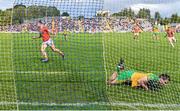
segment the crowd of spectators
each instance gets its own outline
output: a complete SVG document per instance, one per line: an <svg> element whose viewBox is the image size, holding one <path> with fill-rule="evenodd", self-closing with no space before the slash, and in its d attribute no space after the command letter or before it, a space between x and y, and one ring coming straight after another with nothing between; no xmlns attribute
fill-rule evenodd
<svg viewBox="0 0 180 111"><path fill-rule="evenodd" d="M90 18L85 19L81 18L83 19L75 18L71 19L69 18L49 17L47 18L41 18L42 21L47 25L50 30L52 30L52 27L54 27L58 29L58 32L62 32L65 30L69 31L70 32L80 33L81 32L95 33L102 32L131 32L135 24L138 24L140 28L144 31L152 31L153 27L153 24L147 20L145 19L137 19L135 20L127 18L122 18L124 17L119 18L111 17L98 18L94 18L88 19ZM36 19L34 20L30 20L26 21L22 24L10 25L0 26L0 32L21 32L25 31L32 32L37 32L38 28L37 27L37 21L40 19ZM162 26L159 26L161 32L162 31L163 31ZM54 21L54 26L52 26L52 21ZM178 27L177 30L178 32L180 29L180 27Z"/></svg>

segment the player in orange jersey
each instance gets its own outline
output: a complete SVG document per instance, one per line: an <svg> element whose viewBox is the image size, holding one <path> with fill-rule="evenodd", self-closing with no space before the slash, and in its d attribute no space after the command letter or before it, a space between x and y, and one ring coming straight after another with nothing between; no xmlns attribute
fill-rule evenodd
<svg viewBox="0 0 180 111"><path fill-rule="evenodd" d="M139 35L142 31L138 25L136 24L133 28L132 30L134 37L132 38L137 39L138 39Z"/></svg>
<svg viewBox="0 0 180 111"><path fill-rule="evenodd" d="M174 35L175 34L175 30L173 29L169 26L167 30L166 31L168 40L172 47L174 47L174 44L172 44L176 42L176 39Z"/></svg>
<svg viewBox="0 0 180 111"><path fill-rule="evenodd" d="M43 42L41 48L41 52L43 59L42 57L42 62L48 62L49 58L48 60L48 56L45 50L48 46L52 49L52 51L57 53L62 56L63 60L64 58L64 53L60 51L60 50L56 48L54 44L52 39L50 38L50 34L47 27L41 22L43 21L39 21L37 25L39 29L40 35L41 36L33 37L33 39L38 38L42 38Z"/></svg>

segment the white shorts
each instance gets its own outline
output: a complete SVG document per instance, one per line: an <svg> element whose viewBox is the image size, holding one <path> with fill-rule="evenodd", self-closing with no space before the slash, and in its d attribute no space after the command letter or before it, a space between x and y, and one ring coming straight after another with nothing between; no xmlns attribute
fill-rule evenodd
<svg viewBox="0 0 180 111"><path fill-rule="evenodd" d="M139 36L139 33L134 33L134 36Z"/></svg>
<svg viewBox="0 0 180 111"><path fill-rule="evenodd" d="M172 40L176 41L175 37L168 37L169 42L170 41L174 41Z"/></svg>
<svg viewBox="0 0 180 111"><path fill-rule="evenodd" d="M54 41L50 39L47 41L42 43L42 45L46 44L47 46L51 46L55 43L52 42Z"/></svg>

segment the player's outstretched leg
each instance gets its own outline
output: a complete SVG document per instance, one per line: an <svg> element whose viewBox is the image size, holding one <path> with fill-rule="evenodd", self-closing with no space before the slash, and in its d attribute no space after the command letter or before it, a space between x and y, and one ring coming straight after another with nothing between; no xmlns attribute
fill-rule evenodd
<svg viewBox="0 0 180 111"><path fill-rule="evenodd" d="M174 45L172 41L170 43L173 48L174 46Z"/></svg>
<svg viewBox="0 0 180 111"><path fill-rule="evenodd" d="M43 62L48 62L48 58L47 54L45 50L47 47L47 45L46 44L42 44L41 49L42 61Z"/></svg>
<svg viewBox="0 0 180 111"><path fill-rule="evenodd" d="M173 37L173 42L176 43L177 41L175 37Z"/></svg>
<svg viewBox="0 0 180 111"><path fill-rule="evenodd" d="M174 47L173 40L173 39L169 37L168 40L172 47Z"/></svg>
<svg viewBox="0 0 180 111"><path fill-rule="evenodd" d="M55 45L52 45L51 48L53 52L57 52L60 56L61 55L64 60L64 56L65 56L63 52L56 48Z"/></svg>

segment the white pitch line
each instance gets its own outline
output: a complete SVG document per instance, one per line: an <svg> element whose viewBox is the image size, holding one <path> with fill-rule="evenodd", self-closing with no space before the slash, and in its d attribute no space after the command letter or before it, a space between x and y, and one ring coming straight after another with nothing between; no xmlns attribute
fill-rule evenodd
<svg viewBox="0 0 180 111"><path fill-rule="evenodd" d="M160 108L169 107L177 107L175 108L179 107L180 109L180 104L159 104L161 103L153 104L139 103L132 103L118 102L114 102L110 104L113 106L118 106L119 104L119 106L123 105L134 106L139 106L152 107L162 107Z"/></svg>
<svg viewBox="0 0 180 111"><path fill-rule="evenodd" d="M108 77L107 76L108 76L107 71L106 64L106 60L105 56L106 58L105 53L105 48L104 39L104 35L102 38L103 51L103 58L104 62L103 60L104 64L104 68L106 76L106 80L104 81L106 82ZM107 91L107 87L106 85L106 89Z"/></svg>
<svg viewBox="0 0 180 111"><path fill-rule="evenodd" d="M15 94L16 104L17 110L19 110L18 99L17 93L16 82L15 77L15 73L13 71L12 75L13 73L13 78L14 88ZM11 60L12 64L11 62L12 66L12 70L14 70L13 55L12 57L13 51L13 47L14 43L13 45L13 40L11 40Z"/></svg>
<svg viewBox="0 0 180 111"><path fill-rule="evenodd" d="M68 72L46 72L32 71L0 71L0 73L14 73L27 74L61 74L70 73Z"/></svg>
<svg viewBox="0 0 180 111"><path fill-rule="evenodd" d="M169 107L174 108L180 108L180 104L159 104L161 103L154 104L138 103L134 103L118 102L114 102L110 103L106 102L89 102L85 103L87 102L81 103L64 103L60 104L54 103L47 103L31 102L33 103L29 102L18 102L19 105L26 105L39 106L43 106L41 105L46 106L78 106L82 107L81 106L93 105L97 105L112 106L123 106L134 107L132 108L139 106L149 107L160 108L165 108ZM15 102L4 102L6 101L2 102L4 101L0 102L0 105L14 105L18 103Z"/></svg>
<svg viewBox="0 0 180 111"><path fill-rule="evenodd" d="M34 71L9 71L11 70L7 71L9 70L3 70L5 71L0 71L0 73L14 73L27 74L65 74L69 73L67 74L74 73L86 74L89 73L87 74L91 73L89 74L98 73L96 72L71 72L65 71L57 72L59 71L55 72L57 71L53 72L54 71L50 72L46 72Z"/></svg>
<svg viewBox="0 0 180 111"><path fill-rule="evenodd" d="M56 71L48 72L34 71L19 71L5 70L1 70L0 73L14 73L27 74L31 74L29 73L35 74L39 74L37 73L42 74L40 73L47 74L61 74L70 73L68 74L73 73L88 74L86 73L90 74L88 73L92 74L101 73L103 72L104 74L104 71L101 71L97 72L99 71L92 72L94 71L90 72L80 72L66 71ZM179 71L176 72L176 71L173 73L179 73ZM157 71L151 71L154 72L159 72ZM108 70L106 70L105 73L108 73L106 71Z"/></svg>

